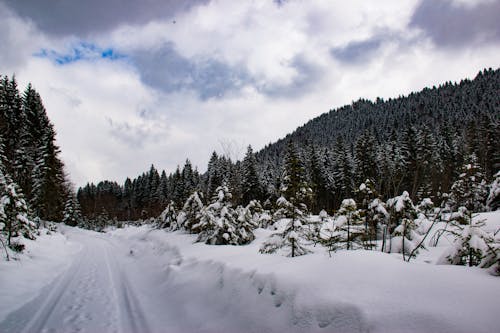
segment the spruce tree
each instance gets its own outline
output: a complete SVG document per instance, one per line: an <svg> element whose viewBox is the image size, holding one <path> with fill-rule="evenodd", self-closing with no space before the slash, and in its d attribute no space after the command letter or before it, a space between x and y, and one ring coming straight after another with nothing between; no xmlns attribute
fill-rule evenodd
<svg viewBox="0 0 500 333"><path fill-rule="evenodd" d="M302 255L310 252L302 243L307 236L308 212L307 204L311 202L312 191L307 183L304 165L298 153L294 144L290 142L287 148L287 152L285 159L281 190L282 196L277 200L276 204L278 208L274 215L276 219L286 218L289 219L284 231L280 233L274 234L266 241L260 251L263 253L271 253L276 251L281 248L289 248L287 255L292 257Z"/></svg>
<svg viewBox="0 0 500 333"><path fill-rule="evenodd" d="M415 220L417 217L417 211L407 191L404 191L401 195L390 199L387 202L387 206L389 213L389 230L391 230L393 236L390 240L389 246L382 249L383 251L391 253L403 253L403 260L406 260L406 255L413 253L416 245L420 240L420 236L416 232L416 227Z"/></svg>
<svg viewBox="0 0 500 333"><path fill-rule="evenodd" d="M438 262L442 264L447 263L455 265L480 266L487 267L494 265L496 260L500 257L498 243L495 244L494 236L484 231L484 222L479 220L474 220L471 214L466 213L462 215L465 217L465 223L459 223L451 222L451 228L447 229L447 233L454 238L452 245L442 255Z"/></svg>
<svg viewBox="0 0 500 333"><path fill-rule="evenodd" d="M227 186L223 185L216 189L216 193L212 199L212 203L206 207L201 212L199 224L193 226L193 229L199 230L197 241L213 245L224 245L228 244L233 245L239 245L248 240L248 235L245 240L242 240L237 227L238 227L237 216L231 204L231 194Z"/></svg>
<svg viewBox="0 0 500 333"><path fill-rule="evenodd" d="M21 251L24 247L20 244L13 242L13 239L22 236L29 239L33 239L35 238L34 234L36 227L34 223L28 219L29 214L28 207L21 190L12 180L8 174L4 174L2 170L4 166L0 165L0 234L6 238L7 246L16 251Z"/></svg>
<svg viewBox="0 0 500 333"><path fill-rule="evenodd" d="M360 212L357 208L356 202L352 199L343 199L341 206L336 215L335 226L340 233L340 240L344 245L342 247L348 250L358 249L363 246L363 236L365 235L364 220Z"/></svg>
<svg viewBox="0 0 500 333"><path fill-rule="evenodd" d="M313 146L312 149L309 171L313 196L311 211L316 212L320 209L329 209L333 208L333 192L334 188L333 179L327 165L327 153Z"/></svg>
<svg viewBox="0 0 500 333"><path fill-rule="evenodd" d="M224 179L223 171L221 167L221 161L219 161L219 157L215 151L214 151L208 163L207 176L207 183L206 192L207 198L210 198L215 192L218 187L221 186Z"/></svg>
<svg viewBox="0 0 500 333"><path fill-rule="evenodd" d="M202 200L203 197L201 193L194 191L186 201L181 212L179 214L177 220L179 227L192 233L197 233L200 231L197 227L200 221L202 211L204 207Z"/></svg>
<svg viewBox="0 0 500 333"><path fill-rule="evenodd" d="M65 205L62 222L70 226L77 226L81 224L82 223L82 219L80 206L76 197L74 194L70 194L67 199Z"/></svg>
<svg viewBox="0 0 500 333"><path fill-rule="evenodd" d="M257 162L251 146L249 145L244 159L242 163L242 202L245 206L253 200L260 200L263 196L263 192L257 168Z"/></svg>
<svg viewBox="0 0 500 333"><path fill-rule="evenodd" d="M157 228L163 229L167 229L171 231L175 231L179 229L181 229L180 228L177 222L178 214L176 210L176 206L174 202L172 200L165 208L158 218L156 220L156 224Z"/></svg>
<svg viewBox="0 0 500 333"><path fill-rule="evenodd" d="M288 220L283 231L273 234L265 241L260 249L260 253L273 253L281 249L285 250L285 255L291 257L300 256L309 253L310 251L304 243L304 241L307 237L307 231L308 218L307 213L301 210L291 202L282 196L277 200L278 214L274 216L283 216L288 219Z"/></svg>
<svg viewBox="0 0 500 333"><path fill-rule="evenodd" d="M483 173L481 168L477 161L477 158L475 154L471 154L466 158L466 162L462 167L458 180L454 182L451 188L450 199L450 207L452 211L456 211L459 207L463 207L472 212L478 212L484 210L484 206L487 194L487 191Z"/></svg>
<svg viewBox="0 0 500 333"><path fill-rule="evenodd" d="M375 210L371 209L371 205L379 196L375 188L374 183L370 179L366 179L359 187L356 194L358 198L359 206L360 213L364 220L365 228L365 232L363 236L364 248L369 249L375 246L374 242L376 239L378 228L379 217L379 213Z"/></svg>

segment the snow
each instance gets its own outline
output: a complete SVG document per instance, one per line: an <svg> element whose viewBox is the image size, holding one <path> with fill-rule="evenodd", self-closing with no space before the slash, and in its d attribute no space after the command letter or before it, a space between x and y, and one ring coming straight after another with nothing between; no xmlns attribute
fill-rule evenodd
<svg viewBox="0 0 500 333"><path fill-rule="evenodd" d="M66 236L61 233L57 233L47 234L47 230L43 229L35 241L24 239L23 242L25 249L23 254L18 254L13 260L5 261L2 254L0 262L0 322L4 320L7 314L20 307L26 302L34 298L42 288L49 284L58 276L69 267L76 253L81 249L81 245L75 242L69 241Z"/></svg>
<svg viewBox="0 0 500 333"><path fill-rule="evenodd" d="M112 230L105 234L64 227L65 235L43 236L27 245L32 257L23 255L22 260L15 262L0 262L0 331L46 331L177 332L464 332L498 332L498 316L500 285L498 278L479 268L433 264L450 243L444 236L440 242L442 246L431 249L409 263L403 261L400 254L389 254L373 251L338 251L329 255L325 248L318 245L311 254L294 258L258 253L262 244L274 231L257 228L255 241L245 246L212 246L194 242L196 236L177 232L172 233L143 226ZM494 229L500 227L500 212L479 214L476 219L486 219L486 227Z"/></svg>
<svg viewBox="0 0 500 333"><path fill-rule="evenodd" d="M500 230L500 211L497 211L493 212L489 212L477 214L474 214L473 219L475 221L484 221L485 225L483 228L484 231L492 233L497 232Z"/></svg>

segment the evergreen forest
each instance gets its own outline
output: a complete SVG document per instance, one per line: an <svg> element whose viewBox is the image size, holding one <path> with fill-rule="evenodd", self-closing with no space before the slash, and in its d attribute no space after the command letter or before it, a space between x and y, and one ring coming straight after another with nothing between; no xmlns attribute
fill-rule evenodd
<svg viewBox="0 0 500 333"><path fill-rule="evenodd" d="M317 214L323 209L329 212L337 211L344 199L356 197L360 184L370 181L378 195L385 200L407 191L413 201L429 198L438 205L450 191L454 182L458 180L463 165L473 161L481 171L478 183L491 184L500 167L500 147L498 142L500 111L500 70L484 69L472 80L463 80L458 83L446 82L438 87L426 88L419 92L392 99L371 101L362 99L324 114L310 121L282 139L256 152L249 146L243 161L234 161L213 151L205 173L200 173L188 160L173 172L159 171L152 165L148 171L133 179L127 178L123 184L107 181L86 185L78 190L78 198L84 216L94 219L101 215L119 220L145 219L158 216L171 201L179 210L195 190L208 202L222 184L230 189L232 205L246 205L253 200L258 200L268 209L276 208L276 200L281 196L285 173L285 161L291 153L294 157L294 182L304 182L311 190L307 203L310 211ZM488 196L486 189L472 209L483 210Z"/></svg>

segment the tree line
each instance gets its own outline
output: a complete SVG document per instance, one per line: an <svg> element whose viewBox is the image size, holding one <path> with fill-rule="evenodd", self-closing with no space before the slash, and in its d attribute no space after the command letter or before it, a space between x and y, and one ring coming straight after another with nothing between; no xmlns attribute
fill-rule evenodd
<svg viewBox="0 0 500 333"><path fill-rule="evenodd" d="M13 243L12 239L22 235L33 239L37 221L62 221L65 203L72 191L64 171L64 165L59 156L60 150L55 141L56 132L48 117L39 93L29 84L22 93L18 89L15 77L2 76L0 80L0 239L5 236L7 245L12 248L22 249L21 244Z"/></svg>
<svg viewBox="0 0 500 333"><path fill-rule="evenodd" d="M171 200L179 210L192 192L196 190L205 198L211 198L218 187L224 184L231 190L233 205L246 205L253 199L259 200L264 206L275 207L284 180L283 171L287 145L295 145L297 158L304 167L304 180L312 190L309 206L312 212L317 213L323 209L330 211L338 210L345 198L353 197L359 185L368 178L384 200L407 191L412 201L430 197L438 205L460 175L460 168L472 154L482 170L482 182L491 183L500 167L500 147L497 139L500 110L500 69L480 71L474 80L462 80L459 84L446 83L438 87L426 88L420 92L385 101L378 99L374 102L362 100L329 112L312 120L289 135L256 153L249 147L243 161L234 161L213 151L205 173L200 174L189 161L168 175L152 166L149 171L132 180L128 178L123 185L108 181L86 185L78 190L78 198L85 216L93 218L103 214L122 220L156 217ZM487 196L476 199L484 205Z"/></svg>
<svg viewBox="0 0 500 333"><path fill-rule="evenodd" d="M246 205L233 205L233 195L225 182L216 188L212 196L204 200L203 194L195 190L186 200L180 209L174 201L170 201L159 216L142 222L167 231L181 231L194 234L196 241L214 245L245 245L255 240L254 231L258 228L274 230L260 246L260 253L278 253L292 257L308 254L318 245L324 247L331 253L340 249L347 250L365 249L401 254L403 260L409 261L416 257L422 249L437 245L442 235L455 240L437 262L488 268L493 275L500 275L500 243L496 232L485 232L483 222L474 219L473 211L485 209L478 198L487 195L487 205L498 204L500 197L500 172L496 176L496 181L489 185L485 184L483 173L475 155L468 156L457 180L452 184L450 193L444 194L440 205L436 205L429 197L414 203L407 191L384 201L369 178L359 185L353 197L343 199L340 208L334 212L321 211L315 217L309 209L313 196L313 191L308 184L305 165L301 163L296 147L291 142L286 150L280 196L270 208L263 207L259 200L252 200ZM87 220L81 225L99 230L105 227L98 216L97 221ZM108 224L121 227L122 221L108 222Z"/></svg>

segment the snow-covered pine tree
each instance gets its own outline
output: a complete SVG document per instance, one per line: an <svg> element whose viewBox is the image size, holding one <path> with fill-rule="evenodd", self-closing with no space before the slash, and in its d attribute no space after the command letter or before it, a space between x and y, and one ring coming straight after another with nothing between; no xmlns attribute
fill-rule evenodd
<svg viewBox="0 0 500 333"><path fill-rule="evenodd" d="M177 219L177 223L180 229L183 229L191 233L197 233L201 231L194 226L198 226L201 217L201 213L204 207L202 200L203 195L197 191L195 191L189 196L184 205L182 210L179 213Z"/></svg>
<svg viewBox="0 0 500 333"><path fill-rule="evenodd" d="M81 224L82 223L82 219L80 206L76 197L72 192L68 197L66 201L64 210L63 214L63 218L62 222L70 226L77 226Z"/></svg>
<svg viewBox="0 0 500 333"><path fill-rule="evenodd" d="M376 145L376 140L372 133L366 130L362 135L358 137L355 146L355 155L354 160L356 167L356 179L358 183L362 182L366 179L375 179L377 175L376 152L375 153Z"/></svg>
<svg viewBox="0 0 500 333"><path fill-rule="evenodd" d="M335 144L333 151L334 163L334 173L333 173L335 188L335 192L339 201L351 196L353 191L354 171L352 156L346 145L344 141L341 137L338 137Z"/></svg>
<svg viewBox="0 0 500 333"><path fill-rule="evenodd" d="M487 195L487 191L482 170L479 164L478 164L476 155L474 153L467 156L465 163L462 167L458 180L454 182L451 188L450 199L450 207L452 211L456 211L460 207L466 207L469 212L479 212L484 210L484 206Z"/></svg>
<svg viewBox="0 0 500 333"><path fill-rule="evenodd" d="M16 251L22 251L24 247L21 243L19 243L12 240L18 237L22 236L29 239L35 239L34 235L36 228L35 224L28 219L28 207L21 190L12 180L9 175L3 173L3 166L0 164L0 236L6 239L7 246Z"/></svg>
<svg viewBox="0 0 500 333"><path fill-rule="evenodd" d="M401 195L390 199L387 202L387 206L390 215L389 220L389 229L392 233L388 247L383 247L383 251L390 253L403 253L403 260L406 260L406 256L413 252L415 255L415 248L420 240L420 236L417 234L415 220L417 217L417 211L407 191L404 191Z"/></svg>
<svg viewBox="0 0 500 333"><path fill-rule="evenodd" d="M321 210L318 215L318 219L310 221L308 227L309 225L308 237L314 244L315 245L321 242L322 241L321 232L322 228L330 221L330 217L326 211L327 210Z"/></svg>
<svg viewBox="0 0 500 333"><path fill-rule="evenodd" d="M193 169L192 165L189 159L186 159L185 164L182 170L183 190L182 199L184 203L190 195L196 190L198 185L197 176L197 171Z"/></svg>
<svg viewBox="0 0 500 333"><path fill-rule="evenodd" d="M156 224L157 228L163 229L167 229L173 231L177 230L181 227L177 224L177 219L178 215L175 206L176 208L175 202L171 201L167 204L167 206L166 207L156 220Z"/></svg>
<svg viewBox="0 0 500 333"><path fill-rule="evenodd" d="M312 198L312 190L307 181L307 177L304 164L295 145L291 141L287 148L284 164L284 170L282 176L282 182L280 190L282 195L293 204L296 206L305 205L306 209Z"/></svg>
<svg viewBox="0 0 500 333"><path fill-rule="evenodd" d="M352 199L343 199L341 206L336 215L335 225L336 229L340 233L342 246L337 246L337 248L342 247L348 250L358 249L363 247L363 237L365 234L364 220L360 212L357 208L356 202Z"/></svg>
<svg viewBox="0 0 500 333"><path fill-rule="evenodd" d="M263 217L266 222L269 215L267 211L264 210L259 200L251 200L245 207L245 208L248 212L252 218L253 223L257 226L256 227L262 226L263 219ZM265 213L267 216L262 217Z"/></svg>
<svg viewBox="0 0 500 333"><path fill-rule="evenodd" d="M293 257L303 255L311 252L307 248L304 243L307 231L306 227L308 222L307 217L307 213L303 211L286 199L285 197L281 196L277 201L278 211L281 211L280 216L283 216L289 220L282 232L275 233L270 236L262 246L260 250L261 253L274 253L280 249L284 249L287 256Z"/></svg>
<svg viewBox="0 0 500 333"><path fill-rule="evenodd" d="M381 232L377 231L376 238L377 240L381 233L381 235L384 243L386 236L388 232L388 224L389 214L387 211L385 202L379 198L375 198L370 204L369 202L367 214L371 219L371 223L377 226L375 230L381 230Z"/></svg>
<svg viewBox="0 0 500 333"><path fill-rule="evenodd" d="M312 194L312 190L307 184L304 166L294 144L291 141L288 145L285 160L281 190L282 196L276 201L277 209L274 215L276 219L286 218L290 220L286 225L283 232L273 234L263 245L259 252L266 253L276 252L279 248L289 248L287 255L292 257L302 255L310 252L303 243L307 233L308 215L307 203L311 202Z"/></svg>
<svg viewBox="0 0 500 333"><path fill-rule="evenodd" d="M160 176L156 168L152 164L148 174L148 200L148 204L147 209L150 214L155 214L160 210L156 207L159 207L160 198L158 195L158 189L160 182Z"/></svg>
<svg viewBox="0 0 500 333"><path fill-rule="evenodd" d="M228 244L233 245L237 245L241 244L240 236L237 231L237 226L236 215L230 201L231 199L231 194L227 186L223 184L216 189L215 194L212 199L212 203L202 209L199 223L193 226L193 229L199 230L197 241L213 245L224 245Z"/></svg>
<svg viewBox="0 0 500 333"><path fill-rule="evenodd" d="M242 162L242 185L242 202L245 206L251 201L255 199L258 200L262 199L263 191L258 172L257 167L257 162L251 146L249 145L247 149L247 152Z"/></svg>
<svg viewBox="0 0 500 333"><path fill-rule="evenodd" d="M253 231L258 227L259 223L259 213L253 213L252 210L253 207L249 206L255 201L251 201L246 207L238 206L235 210L236 215L237 219L236 231L239 236L239 244L246 244L252 242L255 238Z"/></svg>
<svg viewBox="0 0 500 333"><path fill-rule="evenodd" d="M440 176L442 173L442 160L439 154L439 150L435 148L438 146L435 136L428 126L423 126L416 132L416 143L417 167L414 179L418 179L416 184L417 188L416 197L420 200L429 197L433 197L439 186Z"/></svg>
<svg viewBox="0 0 500 333"><path fill-rule="evenodd" d="M208 163L207 175L206 188L206 193L208 199L215 193L217 188L223 184L224 178L223 171L221 166L222 162L216 152L214 151L212 154L210 159Z"/></svg>
<svg viewBox="0 0 500 333"><path fill-rule="evenodd" d="M376 240L378 229L378 222L379 215L376 210L369 209L371 205L375 199L380 198L375 188L375 185L372 180L366 179L359 187L356 193L357 198L359 203L358 207L360 214L364 221L365 228L365 232L363 236L363 245L365 249L372 249L375 245L374 241Z"/></svg>
<svg viewBox="0 0 500 333"><path fill-rule="evenodd" d="M309 166L308 170L313 196L312 204L310 208L312 212L316 212L321 209L333 209L333 199L334 181L330 171L329 173L328 155L327 151L314 146L312 146L310 156Z"/></svg>
<svg viewBox="0 0 500 333"><path fill-rule="evenodd" d="M450 247L443 254L438 260L438 264L446 264L489 267L495 264L495 260L499 260L498 245L495 241L494 235L486 233L483 229L485 224L484 221L474 220L470 214L464 214L466 220L466 224L450 222L451 228L447 228L447 233L453 236L454 240Z"/></svg>

